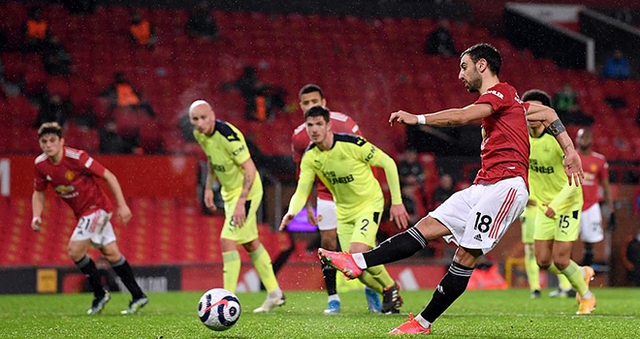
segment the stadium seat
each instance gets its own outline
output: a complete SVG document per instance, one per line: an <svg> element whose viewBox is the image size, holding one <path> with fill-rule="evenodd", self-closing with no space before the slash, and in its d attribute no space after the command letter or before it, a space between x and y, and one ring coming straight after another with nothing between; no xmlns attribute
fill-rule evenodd
<svg viewBox="0 0 640 339"><path fill-rule="evenodd" d="M46 93L47 75L43 69L28 69L24 75L24 93L29 96L33 97L37 97L41 96Z"/></svg>
<svg viewBox="0 0 640 339"><path fill-rule="evenodd" d="M17 52L3 52L2 55L2 62L4 69L4 79L9 82L18 83L22 81L26 70L26 66L22 59L21 53Z"/></svg>
<svg viewBox="0 0 640 339"><path fill-rule="evenodd" d="M80 148L91 154L95 154L99 152L99 138L97 129L93 129L82 127L78 127L73 122L69 122L65 131L65 139L68 145L73 147Z"/></svg>
<svg viewBox="0 0 640 339"><path fill-rule="evenodd" d="M69 81L66 77L60 76L52 76L47 79L46 89L48 93L52 95L55 94L59 95L65 100L69 99L70 93Z"/></svg>

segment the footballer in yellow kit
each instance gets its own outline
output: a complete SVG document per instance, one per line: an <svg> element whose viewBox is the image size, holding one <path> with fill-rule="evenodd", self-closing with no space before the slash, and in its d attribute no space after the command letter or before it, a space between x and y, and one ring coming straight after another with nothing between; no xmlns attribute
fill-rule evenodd
<svg viewBox="0 0 640 339"><path fill-rule="evenodd" d="M263 195L263 187L259 173L257 173L244 203L247 212L243 227L235 227L232 213L241 195L245 174L241 164L250 159L250 154L242 133L234 125L217 119L213 135L209 136L194 129L194 136L203 149L209 161L209 167L220 183L221 195L224 202L225 220L220 238L230 239L243 244L258 238L256 214Z"/></svg>
<svg viewBox="0 0 640 339"><path fill-rule="evenodd" d="M300 174L296 190L290 202L288 211L283 218L279 229L284 230L305 204L317 175L331 193L336 204L338 240L343 250L347 250L351 253L359 253L367 251L375 246L376 235L384 207L384 197L379 183L372 173L371 166L383 167L391 194L390 216L400 229L408 226L408 215L402 202L398 172L394 160L371 143L359 136L333 133L331 129L330 114L328 110L320 106L315 106L305 112L306 128L312 142L303 155L300 166ZM402 302L397 285L382 264L367 269L358 279L368 287L383 295L382 313L398 313Z"/></svg>
<svg viewBox="0 0 640 339"><path fill-rule="evenodd" d="M255 313L268 312L276 307L284 304L286 299L279 285L274 273L270 256L258 238L256 214L262 199L263 189L259 173L251 157L243 135L234 125L221 120L216 120L216 115L209 103L203 100L195 100L189 110L190 121L194 128L194 136L208 158L204 202L207 207L214 210L212 183L217 178L221 186L221 194L224 201L225 219L220 238L220 243L223 259L223 274L224 288L235 294L241 267L241 258L236 246L240 244L249 255L261 281L268 293L263 305L253 310Z"/></svg>
<svg viewBox="0 0 640 339"><path fill-rule="evenodd" d="M317 144L312 142L303 155L300 167L300 175L296 192L291 200L289 212L298 213L304 205L311 191L316 175L323 182L333 195L336 206L338 222L338 233L340 244L343 249L348 249L351 242L363 243L371 247L375 247L375 239L384 205L384 199L381 187L371 170L371 166L384 168L391 193L392 205L403 207L397 170L394 160L366 139L354 135L333 133L333 143L330 150L323 150Z"/></svg>
<svg viewBox="0 0 640 339"><path fill-rule="evenodd" d="M563 151L553 136L543 131L542 136L530 138L531 147L529 171L530 198L536 201L536 210L534 240L552 240L570 242L575 241L578 236L581 211L583 202L581 186L568 184L563 165ZM555 217L549 217L544 214L549 206L555 211Z"/></svg>
<svg viewBox="0 0 640 339"><path fill-rule="evenodd" d="M541 122L529 121L530 144L529 175L530 196L536 207L536 213L534 225L535 258L539 267L559 276L559 290L566 291L572 287L576 290L576 296L580 304L577 315L590 314L596 307L596 297L589 289L589 282L593 279L594 271L590 266L578 266L570 257L573 244L578 238L580 219L583 202L582 187L578 185L570 185L564 171L564 151ZM550 106L552 100L545 92L538 90L529 90L523 95L522 100L526 102ZM534 273L527 270L527 274Z"/></svg>

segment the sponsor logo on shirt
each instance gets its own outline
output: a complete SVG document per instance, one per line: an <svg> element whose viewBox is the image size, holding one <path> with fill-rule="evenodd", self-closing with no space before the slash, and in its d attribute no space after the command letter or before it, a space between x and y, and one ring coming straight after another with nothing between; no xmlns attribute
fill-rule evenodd
<svg viewBox="0 0 640 339"><path fill-rule="evenodd" d="M539 173L546 174L550 174L554 173L554 168L551 166L546 166L537 163L539 162L535 159L530 159L530 164L529 168L533 171Z"/></svg>
<svg viewBox="0 0 640 339"><path fill-rule="evenodd" d="M79 194L76 190L75 192L75 187L72 185L59 185L54 188L54 189L59 195L61 198L66 199L70 199L78 196Z"/></svg>
<svg viewBox="0 0 640 339"><path fill-rule="evenodd" d="M346 175L348 176L338 177L336 176L335 172L331 171L327 172L323 172L323 174L332 185L341 184L347 184L354 181L354 178L352 174Z"/></svg>
<svg viewBox="0 0 640 339"><path fill-rule="evenodd" d="M224 165L211 164L213 170L217 172L226 172Z"/></svg>
<svg viewBox="0 0 640 339"><path fill-rule="evenodd" d="M354 181L354 179L353 175L349 174L349 175L344 177L332 178L331 180L332 184L346 184Z"/></svg>

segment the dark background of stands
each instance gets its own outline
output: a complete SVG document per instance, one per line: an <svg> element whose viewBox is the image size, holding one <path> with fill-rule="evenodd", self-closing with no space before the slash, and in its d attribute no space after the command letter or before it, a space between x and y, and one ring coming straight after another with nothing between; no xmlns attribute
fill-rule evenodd
<svg viewBox="0 0 640 339"><path fill-rule="evenodd" d="M400 0L392 1L352 0L347 1L335 0L316 0L294 1L282 0L278 1L242 0L208 0L211 9L227 11L254 11L266 13L289 13L335 15L353 15L361 17L408 17L453 18L461 20L471 20L471 6L465 2L437 3L433 0ZM118 1L98 0L96 4L107 6L124 6L158 8L183 8L187 9L195 7L202 0L185 0L181 1L165 0L122 0ZM18 0L19 2L32 3L38 3L38 1ZM64 0L58 1L49 1L46 3L63 3Z"/></svg>

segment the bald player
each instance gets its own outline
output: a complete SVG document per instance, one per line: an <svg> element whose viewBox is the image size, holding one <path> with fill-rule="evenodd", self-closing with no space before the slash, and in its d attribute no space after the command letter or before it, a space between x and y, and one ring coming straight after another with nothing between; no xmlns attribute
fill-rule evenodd
<svg viewBox="0 0 640 339"><path fill-rule="evenodd" d="M220 238L224 264L224 288L235 293L241 265L237 244L241 245L249 255L260 278L268 293L267 297L261 307L254 309L254 313L268 312L285 303L285 297L276 279L270 257L258 238L257 219L256 213L262 199L263 189L259 173L251 157L243 135L233 124L220 120L216 120L215 114L209 103L203 100L197 100L192 103L189 110L190 121L194 128L194 135L208 159L204 201L207 208L215 210L212 187L213 181L217 179L221 186L221 193L224 203L225 219Z"/></svg>

